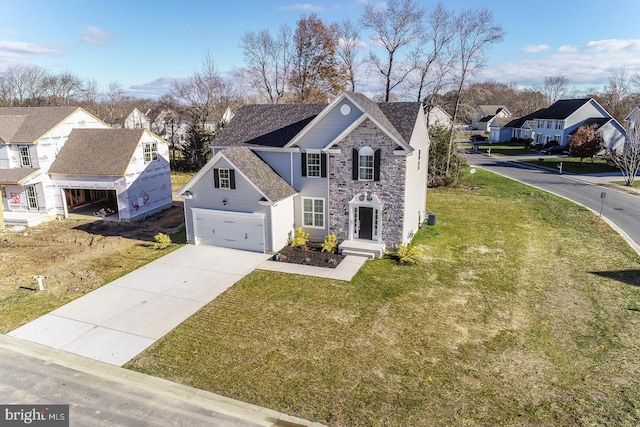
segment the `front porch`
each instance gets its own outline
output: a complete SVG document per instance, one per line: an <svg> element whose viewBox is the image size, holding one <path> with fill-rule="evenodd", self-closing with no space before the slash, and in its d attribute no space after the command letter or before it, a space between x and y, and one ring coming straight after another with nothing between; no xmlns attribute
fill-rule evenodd
<svg viewBox="0 0 640 427"><path fill-rule="evenodd" d="M385 251L385 244L373 241L359 240L345 240L338 247L340 253L347 255L353 255L362 256L370 258L382 257Z"/></svg>
<svg viewBox="0 0 640 427"><path fill-rule="evenodd" d="M6 227L13 226L19 226L32 227L48 221L51 219L48 214L37 212L16 212L4 211L3 215L4 217L4 222Z"/></svg>

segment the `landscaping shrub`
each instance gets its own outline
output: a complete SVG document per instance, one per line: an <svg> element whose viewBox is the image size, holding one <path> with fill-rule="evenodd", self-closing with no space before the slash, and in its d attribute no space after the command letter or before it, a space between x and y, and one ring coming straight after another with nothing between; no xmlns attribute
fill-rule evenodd
<svg viewBox="0 0 640 427"><path fill-rule="evenodd" d="M322 252L326 252L333 253L337 252L338 246L337 236L334 234L330 234L326 236L325 237L324 241L322 244Z"/></svg>
<svg viewBox="0 0 640 427"><path fill-rule="evenodd" d="M423 252L416 246L400 244L396 244L395 247L396 251L394 255L397 260L400 264L410 265L418 263L418 258Z"/></svg>
<svg viewBox="0 0 640 427"><path fill-rule="evenodd" d="M309 234L304 232L302 228L303 227L298 227L295 231L295 235L291 238L289 243L291 246L298 247L302 247L306 246L309 240Z"/></svg>
<svg viewBox="0 0 640 427"><path fill-rule="evenodd" d="M155 242L154 247L157 249L164 249L168 247L172 242L170 236L161 232L154 236L154 240Z"/></svg>

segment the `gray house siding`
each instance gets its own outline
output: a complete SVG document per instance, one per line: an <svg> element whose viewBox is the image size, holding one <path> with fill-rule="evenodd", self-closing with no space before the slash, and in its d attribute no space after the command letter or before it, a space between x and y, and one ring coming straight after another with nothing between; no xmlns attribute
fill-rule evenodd
<svg viewBox="0 0 640 427"><path fill-rule="evenodd" d="M185 199L185 220L188 240L194 242L193 215L191 208L213 209L222 211L252 213L265 213L265 218L264 230L271 230L270 208L259 203L262 196L236 169L235 176L235 189L214 188L213 168L235 168L222 157L204 177L196 182L191 189L194 199ZM265 233L265 247L269 249L272 245L269 233Z"/></svg>
<svg viewBox="0 0 640 427"><path fill-rule="evenodd" d="M384 205L382 220L381 236L388 249L392 249L394 244L403 241L403 230L405 203L404 198L404 190L406 171L406 157L402 155L397 155L393 152L397 146L384 132L369 120L365 120L333 148L340 148L340 153L332 154L329 161L330 190L332 203L329 211L331 220L330 231L336 234L339 241L348 239L350 226L349 221L349 211L344 209L356 194L368 191L376 195ZM380 148L380 181L356 181L352 179L352 149L359 149L367 145L375 150Z"/></svg>
<svg viewBox="0 0 640 427"><path fill-rule="evenodd" d="M359 117L363 114L359 108L355 106L349 101L345 99L344 101L339 103L330 111L313 127L306 133L296 145L303 149L307 148L316 149L322 149L342 132ZM349 112L345 115L341 112L346 110L345 106L348 107Z"/></svg>
<svg viewBox="0 0 640 427"><path fill-rule="evenodd" d="M328 209L329 203L328 178L316 177L302 177L302 157L303 153L293 153L293 180L292 187L300 193L295 199L294 203L295 211L294 215L296 227L302 226L305 232L309 233L311 241L322 241L329 232ZM303 226L303 198L320 198L324 199L324 207L325 219L323 228L311 228Z"/></svg>
<svg viewBox="0 0 640 427"><path fill-rule="evenodd" d="M291 171L292 155L294 153L288 152L265 151L255 150L254 152L279 175L293 187Z"/></svg>

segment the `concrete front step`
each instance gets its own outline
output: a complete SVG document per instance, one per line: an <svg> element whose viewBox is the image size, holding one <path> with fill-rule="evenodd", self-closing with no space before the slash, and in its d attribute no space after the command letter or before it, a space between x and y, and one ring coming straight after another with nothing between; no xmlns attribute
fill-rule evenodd
<svg viewBox="0 0 640 427"><path fill-rule="evenodd" d="M372 252L368 252L352 250L348 249L344 249L340 252L344 255L351 255L364 257L372 259L376 257L376 254Z"/></svg>
<svg viewBox="0 0 640 427"><path fill-rule="evenodd" d="M370 257L371 258L382 257L385 251L385 247L384 243L379 243L370 241L354 240L349 241L343 241L339 246L340 253L345 254Z"/></svg>

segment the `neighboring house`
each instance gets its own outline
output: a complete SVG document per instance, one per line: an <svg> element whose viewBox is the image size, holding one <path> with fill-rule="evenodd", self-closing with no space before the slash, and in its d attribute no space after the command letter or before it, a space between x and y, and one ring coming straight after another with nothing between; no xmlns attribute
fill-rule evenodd
<svg viewBox="0 0 640 427"><path fill-rule="evenodd" d="M149 118L136 107L128 107L126 108L116 108L113 113L112 123L112 127L117 129L121 128L132 129L144 129L151 130L151 122Z"/></svg>
<svg viewBox="0 0 640 427"><path fill-rule="evenodd" d="M187 238L190 243L215 245L271 253L285 246L297 227L302 227L313 241L321 241L329 234L337 235L343 253L368 251L378 256L398 243L408 243L425 219L428 137L424 112L420 103L376 103L360 93L344 92L328 105L308 104L284 104L250 105L242 107L214 141L214 156L178 194L185 199L185 217Z"/></svg>
<svg viewBox="0 0 640 427"><path fill-rule="evenodd" d="M427 118L427 122L429 126L441 126L447 128L451 127L452 118L450 114L446 112L443 108L437 105L435 105L430 107L425 105L425 111L428 115Z"/></svg>
<svg viewBox="0 0 640 427"><path fill-rule="evenodd" d="M74 107L0 107L0 190L6 223L22 223L28 225L35 225L63 213L63 199L60 191L52 182L48 174L51 165L66 142L69 135L74 128L108 128L106 124L82 109Z"/></svg>
<svg viewBox="0 0 640 427"><path fill-rule="evenodd" d="M524 140L530 139L534 141L535 137L536 122L534 118L541 110L537 111L516 119L508 119L506 124L500 123L502 122L493 123L490 131L492 134L491 140L500 142L509 141L513 138Z"/></svg>
<svg viewBox="0 0 640 427"><path fill-rule="evenodd" d="M640 123L640 106L636 106L624 119L625 123Z"/></svg>
<svg viewBox="0 0 640 427"><path fill-rule="evenodd" d="M168 208L172 206L171 175L170 171L168 143L146 129L73 129L49 170L52 184L65 196L62 202L62 213L66 216L74 208L90 205L92 210L106 216L112 214L122 221L131 221L138 220Z"/></svg>
<svg viewBox="0 0 640 427"><path fill-rule="evenodd" d="M490 121L493 117L511 117L511 114L505 105L478 105L474 111L472 118L471 128L475 130L479 130L483 132L488 132Z"/></svg>
<svg viewBox="0 0 640 427"><path fill-rule="evenodd" d="M551 141L557 141L559 146L566 146L570 135L582 124L595 125L602 136L606 148L616 149L624 143L625 131L621 124L614 119L599 103L592 98L572 99L559 100L549 107L538 111L533 117L536 121L536 129L535 144L545 144Z"/></svg>
<svg viewBox="0 0 640 427"><path fill-rule="evenodd" d="M513 121L511 118L505 117L494 117L489 123L489 140L493 142L500 142L507 141L511 140L512 132L511 128L507 127L509 123Z"/></svg>

